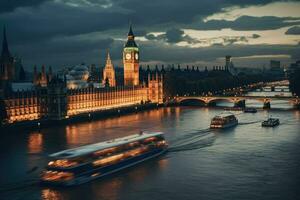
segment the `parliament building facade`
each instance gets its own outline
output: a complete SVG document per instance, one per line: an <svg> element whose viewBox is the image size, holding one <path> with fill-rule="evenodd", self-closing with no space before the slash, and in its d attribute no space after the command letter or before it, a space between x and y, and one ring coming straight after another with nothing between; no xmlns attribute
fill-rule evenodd
<svg viewBox="0 0 300 200"><path fill-rule="evenodd" d="M139 50L134 38L132 27L129 28L128 38L123 51L124 85L116 85L115 74L114 68L108 54L105 68L103 72L105 87L103 88L88 87L84 88L68 89L66 78L55 76L50 68L47 75L43 66L42 72L38 75L35 67L33 84L35 86L32 90L6 91L7 88L2 87L1 102L2 100L5 113L2 117L2 122L7 123L44 119L59 120L86 113L90 113L109 109L133 106L140 104L152 103L159 104L163 103L163 76L157 73L148 73L146 80L141 83L139 75ZM4 37L4 42L2 51L1 66L1 84L14 81L13 73L11 73L13 65L12 59L7 59L8 46L6 37Z"/></svg>

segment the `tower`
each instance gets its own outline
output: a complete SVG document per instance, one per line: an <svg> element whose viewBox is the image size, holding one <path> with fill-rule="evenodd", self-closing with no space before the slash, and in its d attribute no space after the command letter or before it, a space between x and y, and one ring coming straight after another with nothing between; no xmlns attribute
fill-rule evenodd
<svg viewBox="0 0 300 200"><path fill-rule="evenodd" d="M123 55L124 75L124 85L127 86L134 86L139 85L139 51L138 47L135 42L134 37L134 35L132 30L132 26L131 24L129 30L128 34L128 38L123 50Z"/></svg>
<svg viewBox="0 0 300 200"><path fill-rule="evenodd" d="M46 93L46 99L48 99L44 102L48 102L44 105L47 109L47 116L49 119L56 120L64 119L67 115L67 94L66 79L64 76L64 80L60 79L57 75L57 77L53 77L51 81L46 89L42 88L40 89L48 91Z"/></svg>
<svg viewBox="0 0 300 200"><path fill-rule="evenodd" d="M1 80L12 81L14 78L15 72L14 59L11 55L9 51L7 38L6 35L6 30L4 26L3 31L3 35L2 50L0 60L0 78Z"/></svg>
<svg viewBox="0 0 300 200"><path fill-rule="evenodd" d="M107 83L106 82L107 79L110 87L114 87L116 86L115 73L114 67L111 60L109 52L107 54L106 64L105 67L103 71L103 84Z"/></svg>
<svg viewBox="0 0 300 200"><path fill-rule="evenodd" d="M158 104L163 103L163 75L158 73L157 70L153 75L150 71L150 73L148 73L148 97L151 102L160 103Z"/></svg>

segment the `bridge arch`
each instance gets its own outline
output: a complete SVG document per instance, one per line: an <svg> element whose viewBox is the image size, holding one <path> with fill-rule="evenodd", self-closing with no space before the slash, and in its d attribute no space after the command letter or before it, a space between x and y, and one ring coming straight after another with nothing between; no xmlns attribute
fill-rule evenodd
<svg viewBox="0 0 300 200"><path fill-rule="evenodd" d="M176 102L179 103L181 105L194 105L201 106L205 106L206 104L205 100L204 100L200 98L184 98L180 99Z"/></svg>
<svg viewBox="0 0 300 200"><path fill-rule="evenodd" d="M218 104L227 103L234 105L236 103L234 99L229 98L225 98L219 97L221 98L213 98L209 100L208 105L210 106L214 106ZM222 106L221 104L220 106ZM225 104L224 106L226 106Z"/></svg>

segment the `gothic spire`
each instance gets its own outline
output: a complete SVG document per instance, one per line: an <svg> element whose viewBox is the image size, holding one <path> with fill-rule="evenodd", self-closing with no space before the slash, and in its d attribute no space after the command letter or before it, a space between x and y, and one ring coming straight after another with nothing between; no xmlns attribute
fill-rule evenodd
<svg viewBox="0 0 300 200"><path fill-rule="evenodd" d="M112 61L111 60L109 51L107 51L107 57L106 62L106 66L110 67L111 65L112 67Z"/></svg>
<svg viewBox="0 0 300 200"><path fill-rule="evenodd" d="M107 51L107 55L105 68L113 68L113 66L109 51Z"/></svg>
<svg viewBox="0 0 300 200"><path fill-rule="evenodd" d="M130 24L128 35L128 39L125 45L125 47L137 47L137 46L134 39L135 36L134 36L132 28L132 24Z"/></svg>
<svg viewBox="0 0 300 200"><path fill-rule="evenodd" d="M10 58L10 53L8 48L8 44L6 34L6 28L4 25L3 30L3 36L2 49L2 53L1 55L2 59L5 58Z"/></svg>
<svg viewBox="0 0 300 200"><path fill-rule="evenodd" d="M107 60L111 60L109 50L107 53Z"/></svg>
<svg viewBox="0 0 300 200"><path fill-rule="evenodd" d="M133 31L132 28L132 23L130 23L129 31L128 34L128 38L130 36L134 37Z"/></svg>

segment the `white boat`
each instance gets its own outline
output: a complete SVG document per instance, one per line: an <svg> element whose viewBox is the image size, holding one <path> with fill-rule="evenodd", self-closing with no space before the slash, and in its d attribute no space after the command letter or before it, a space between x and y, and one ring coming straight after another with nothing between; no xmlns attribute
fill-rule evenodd
<svg viewBox="0 0 300 200"><path fill-rule="evenodd" d="M45 184L67 186L81 184L104 176L121 170L137 164L160 155L166 152L168 146L164 138L164 134L161 132L154 132L150 133L142 132L141 133L132 135L103 142L88 145L66 150L56 153L50 155L51 160L46 167L46 169L41 176L41 182Z"/></svg>
<svg viewBox="0 0 300 200"><path fill-rule="evenodd" d="M215 116L211 121L210 128L213 129L222 129L232 127L237 125L238 124L238 120L237 119L233 114L229 113L226 113Z"/></svg>

